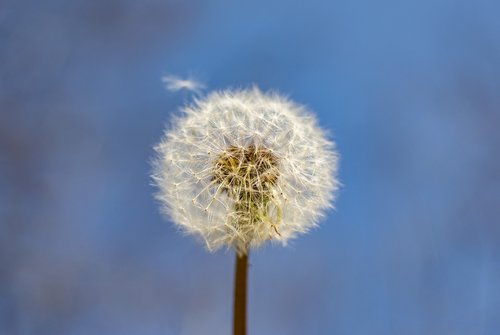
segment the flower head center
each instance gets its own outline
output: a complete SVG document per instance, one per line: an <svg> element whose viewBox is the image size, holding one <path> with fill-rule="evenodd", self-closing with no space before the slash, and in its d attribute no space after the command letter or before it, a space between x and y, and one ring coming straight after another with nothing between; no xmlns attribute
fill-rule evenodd
<svg viewBox="0 0 500 335"><path fill-rule="evenodd" d="M279 176L278 163L278 158L272 151L264 147L259 147L255 145L251 145L247 147L241 147L231 146L227 148L216 159L213 171L213 178L221 186L222 190L235 199L241 201L261 202L271 197L271 189L277 182Z"/></svg>
<svg viewBox="0 0 500 335"><path fill-rule="evenodd" d="M279 235L278 228L281 215L281 211L274 197L273 186L277 185L279 174L278 164L279 159L271 150L261 146L252 145L245 147L229 146L215 159L213 170L213 180L218 184L218 188L234 200L234 211L230 218L230 224L241 233L241 248L245 249L253 238L256 231L256 227L266 225L271 228Z"/></svg>

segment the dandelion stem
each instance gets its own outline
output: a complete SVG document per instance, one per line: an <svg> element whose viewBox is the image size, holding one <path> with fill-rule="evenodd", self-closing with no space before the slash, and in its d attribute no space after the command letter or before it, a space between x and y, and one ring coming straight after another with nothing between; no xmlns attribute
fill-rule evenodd
<svg viewBox="0 0 500 335"><path fill-rule="evenodd" d="M246 335L246 309L247 287L247 280L248 258L247 254L240 256L236 253L235 272L234 297L233 314L233 335Z"/></svg>

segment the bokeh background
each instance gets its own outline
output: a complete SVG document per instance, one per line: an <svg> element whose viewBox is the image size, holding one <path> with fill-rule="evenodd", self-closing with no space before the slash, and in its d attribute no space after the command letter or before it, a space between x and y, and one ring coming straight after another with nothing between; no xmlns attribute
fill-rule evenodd
<svg viewBox="0 0 500 335"><path fill-rule="evenodd" d="M388 1L233 1L101 0L1 0L0 5L0 335L35 334L132 334L150 335L230 334L233 254L228 252L207 253L197 242L183 236L159 213L149 175L153 148L170 116L191 97L188 93L166 92L160 78L167 74L198 77L210 90L258 84L262 89L277 89L314 110L323 126L330 129L342 156L340 176L343 185L334 211L329 212L321 227L284 248L270 245L251 254L249 302L249 334L454 334L500 334L500 2L491 0L461 1L452 0Z"/></svg>

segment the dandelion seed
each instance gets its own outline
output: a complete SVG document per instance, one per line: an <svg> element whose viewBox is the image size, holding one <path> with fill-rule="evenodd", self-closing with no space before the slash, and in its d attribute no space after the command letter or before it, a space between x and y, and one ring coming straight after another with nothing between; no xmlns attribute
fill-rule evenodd
<svg viewBox="0 0 500 335"><path fill-rule="evenodd" d="M179 77L172 75L167 75L162 77L162 80L165 85L166 89L173 92L184 90L192 91L196 93L199 93L205 88L203 84L193 79L183 79Z"/></svg>
<svg viewBox="0 0 500 335"><path fill-rule="evenodd" d="M305 108L275 93L264 93L255 87L250 89L231 91L214 92L183 108L181 116L174 120L172 127L166 130L163 140L155 148L158 154L153 177L159 189L157 196L170 218L186 232L201 237L209 250L214 250L224 246L234 248L239 255L245 255L250 247L257 247L269 240L284 243L315 226L326 209L331 207L338 184L336 177L338 157L333 142L327 139L323 130L317 126L315 119ZM163 77L164 81L170 89L200 89L199 84L174 77Z"/></svg>

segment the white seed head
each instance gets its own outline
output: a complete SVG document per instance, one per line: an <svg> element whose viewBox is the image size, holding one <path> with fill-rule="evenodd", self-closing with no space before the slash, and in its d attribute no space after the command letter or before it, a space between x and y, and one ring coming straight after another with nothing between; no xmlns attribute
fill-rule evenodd
<svg viewBox="0 0 500 335"><path fill-rule="evenodd" d="M174 120L172 127L166 130L163 140L156 146L157 156L153 178L159 189L157 196L166 214L187 233L201 237L209 251L225 246L232 247L240 254L245 254L250 247L256 247L269 240L279 241L284 244L299 233L303 233L314 227L325 210L330 207L339 184L336 178L338 159L333 142L327 139L322 129L317 126L315 118L303 107L275 93L262 93L257 87L245 90L214 92L182 109L182 115Z"/></svg>

